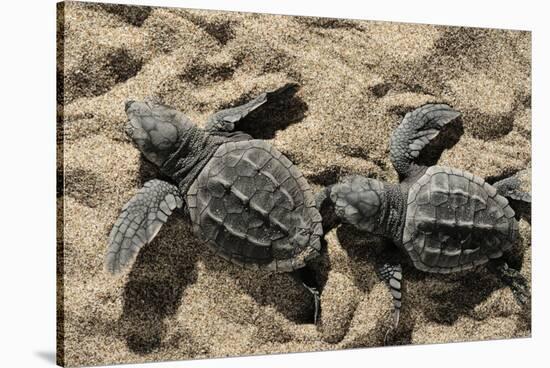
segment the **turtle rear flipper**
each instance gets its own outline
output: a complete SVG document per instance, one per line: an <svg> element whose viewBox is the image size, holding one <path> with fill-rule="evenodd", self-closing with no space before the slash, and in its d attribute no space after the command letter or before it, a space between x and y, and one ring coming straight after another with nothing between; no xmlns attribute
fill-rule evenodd
<svg viewBox="0 0 550 368"><path fill-rule="evenodd" d="M501 259L495 260L489 263L488 269L494 273L505 285L509 286L519 305L523 307L527 306L531 297L527 279L520 274L520 272L508 266L506 262Z"/></svg>
<svg viewBox="0 0 550 368"><path fill-rule="evenodd" d="M291 88L296 88L298 84L292 83L288 83L283 86L275 90L262 93L252 100L242 105L222 110L214 114L209 117L205 127L205 130L212 132L233 132L235 129L235 124L246 117L250 113L266 103L274 100L282 93Z"/></svg>
<svg viewBox="0 0 550 368"><path fill-rule="evenodd" d="M521 170L512 176L501 180L493 184L499 194L510 199L527 203L531 204L531 197L530 193L522 191L522 182L521 177L525 170Z"/></svg>
<svg viewBox="0 0 550 368"><path fill-rule="evenodd" d="M397 328L399 321L402 297L402 268L400 264L392 265L386 263L381 267L377 270L379 278L385 282L390 289L392 295L393 301L393 321L394 323L393 328Z"/></svg>
<svg viewBox="0 0 550 368"><path fill-rule="evenodd" d="M377 272L380 279L386 283L392 295L393 303L392 318L393 316L393 325L386 332L384 339L384 345L388 345L393 332L397 330L399 323L402 300L402 266L399 264L391 265L387 263L378 268Z"/></svg>
<svg viewBox="0 0 550 368"><path fill-rule="evenodd" d="M302 284L307 291L312 295L313 299L313 306L314 310L313 317L313 323L317 324L319 314L320 310L320 287L315 276L315 270L306 264L306 266L294 271L292 275L298 282Z"/></svg>
<svg viewBox="0 0 550 368"><path fill-rule="evenodd" d="M177 187L169 183L159 180L150 180L138 192L123 208L110 234L108 249L105 258L105 269L112 274L118 274L133 263L140 249L154 238L163 224L167 222L168 218L176 208L182 208L183 202Z"/></svg>
<svg viewBox="0 0 550 368"><path fill-rule="evenodd" d="M531 195L524 186L526 178L525 178L527 170L522 170L511 176L498 181L492 185L497 191L501 195L508 199L510 205L516 213L518 217L524 217L527 221L531 222Z"/></svg>
<svg viewBox="0 0 550 368"><path fill-rule="evenodd" d="M400 177L407 177L412 170L413 166L421 151L426 145L436 137L444 126L460 116L460 113L454 110L445 104L426 104L411 112L407 113L398 127L392 134L390 141L390 157L393 165Z"/></svg>

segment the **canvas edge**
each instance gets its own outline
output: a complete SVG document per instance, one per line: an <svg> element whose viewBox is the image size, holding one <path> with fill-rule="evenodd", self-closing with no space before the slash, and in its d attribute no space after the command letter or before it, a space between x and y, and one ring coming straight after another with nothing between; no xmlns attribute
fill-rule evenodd
<svg viewBox="0 0 550 368"><path fill-rule="evenodd" d="M64 83L64 34L65 12L65 2L58 2L56 5L56 167L56 245L56 364L60 366L65 366L65 332L64 309L64 198L63 194L64 188L64 141L63 137Z"/></svg>

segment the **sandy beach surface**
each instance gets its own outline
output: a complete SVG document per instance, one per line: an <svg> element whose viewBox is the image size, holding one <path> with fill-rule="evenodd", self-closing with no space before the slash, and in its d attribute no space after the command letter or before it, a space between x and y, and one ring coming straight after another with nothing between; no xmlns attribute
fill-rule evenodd
<svg viewBox="0 0 550 368"><path fill-rule="evenodd" d="M342 226L326 234L327 249L315 265L322 288L320 321L316 327L311 323L313 303L305 289L287 274L266 274L240 268L212 255L193 235L186 216L175 215L152 243L143 248L130 272L116 279L104 271L103 262L109 233L122 207L146 181L158 175L124 136L124 101L153 95L187 114L199 126L216 110L240 103L262 92L292 82L299 84L299 90L243 126L246 131L273 144L300 168L315 191L351 173L398 182L389 159L388 138L405 113L427 102L446 102L463 113L461 120L442 135L430 160L442 153L438 163L465 170L492 181L531 166L531 36L529 32L189 10L181 9L134 7L67 2L59 17L60 77L63 82L59 104L58 141L64 153L57 170L65 175L57 198L63 219L58 268L64 272L59 281L63 344L57 357L67 366L188 359L382 346L390 321L391 297L385 285L376 278L375 267L389 255L380 241ZM454 275L428 275L404 266L405 292L400 328L391 336L391 344L419 344L524 337L531 335L530 310L520 308L509 289L485 269ZM520 218L520 238L509 264L531 279L531 218Z"/></svg>

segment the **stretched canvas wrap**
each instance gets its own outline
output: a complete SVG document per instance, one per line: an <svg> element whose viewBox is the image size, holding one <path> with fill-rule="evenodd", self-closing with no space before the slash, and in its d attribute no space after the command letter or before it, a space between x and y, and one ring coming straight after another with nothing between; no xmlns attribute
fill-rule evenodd
<svg viewBox="0 0 550 368"><path fill-rule="evenodd" d="M530 220L531 112L531 32L520 31L106 4L66 2L58 4L57 102L58 184L58 364L69 366L97 365L265 354L527 337L531 336L531 229Z"/></svg>

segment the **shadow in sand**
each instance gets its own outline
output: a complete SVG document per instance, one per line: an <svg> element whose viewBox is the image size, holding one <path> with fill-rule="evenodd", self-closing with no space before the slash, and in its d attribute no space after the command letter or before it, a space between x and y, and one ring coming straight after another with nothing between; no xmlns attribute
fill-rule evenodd
<svg viewBox="0 0 550 368"><path fill-rule="evenodd" d="M411 344L416 316L421 312L427 320L443 325L452 326L463 316L478 319L474 311L477 306L489 298L493 292L505 286L491 273L485 272L482 268L457 274L446 275L438 274L430 274L419 271L409 264L403 264L403 273L404 281L402 290L403 296L403 305L401 312L400 325L388 341L388 345L398 345ZM435 291L430 286L430 282L435 280L451 285L443 291ZM391 296L388 291L388 299Z"/></svg>
<svg viewBox="0 0 550 368"><path fill-rule="evenodd" d="M264 306L269 305L273 307L289 320L299 324L304 324L313 323L314 309L314 305L312 296L305 288L298 279L291 274L269 274L257 278L251 287L244 287L245 291L260 305Z"/></svg>
<svg viewBox="0 0 550 368"><path fill-rule="evenodd" d="M123 295L124 304L122 316L119 321L122 333L130 350L139 354L146 354L160 347L161 343L166 332L166 319L176 313L180 305L183 292L188 285L194 283L197 277L195 266L196 260L195 251L173 239L188 239L192 237L189 226L185 225L185 219L176 219L165 226L154 241L146 246L141 250L131 271Z"/></svg>
<svg viewBox="0 0 550 368"><path fill-rule="evenodd" d="M428 300L430 300L430 304L422 308L426 318L439 324L452 325L462 316L473 316L473 311L475 307L484 301L497 289L504 287L493 275L480 268L453 275L423 274L417 270L410 271L408 277L412 280L417 280L421 282L428 277L432 278L439 279L443 282L451 284L453 286L443 292L432 292L426 290Z"/></svg>
<svg viewBox="0 0 550 368"><path fill-rule="evenodd" d="M139 181L142 185L146 182L154 179L158 179L172 183L173 183L171 178L161 173L157 166L150 162L141 154L139 160L139 170L138 175Z"/></svg>
<svg viewBox="0 0 550 368"><path fill-rule="evenodd" d="M415 305L420 308L426 318L439 324L452 325L461 317L465 316L480 320L480 316L476 315L475 308L485 301L497 290L509 287L501 279L484 265L471 270L449 275L423 273L411 266L403 272L405 279L421 283L425 280L435 279L448 285L445 290L437 292L421 285L421 290L416 291L424 294L424 302ZM516 252L512 250L513 258L506 259L511 268L520 269L523 251ZM530 325L530 305L524 307L521 316L525 323Z"/></svg>
<svg viewBox="0 0 550 368"><path fill-rule="evenodd" d="M49 363L52 365L56 365L56 353L53 351L39 351L35 352L35 355L39 357L48 363Z"/></svg>
<svg viewBox="0 0 550 368"><path fill-rule="evenodd" d="M462 119L460 117L447 124L435 138L427 145L423 148L417 160L418 165L432 166L437 164L443 152L455 146L459 141L464 132Z"/></svg>
<svg viewBox="0 0 550 368"><path fill-rule="evenodd" d="M282 130L291 125L300 122L305 116L308 106L297 93L299 88L297 84L293 84L281 92L262 107L252 112L237 124L236 129L246 132L256 139L273 139L277 130ZM256 96L245 94L228 106L222 106L219 110L233 106L237 106L245 103L251 100Z"/></svg>
<svg viewBox="0 0 550 368"><path fill-rule="evenodd" d="M173 239L194 239L187 219L183 218L166 224L155 240L141 250L131 271L123 293L123 312L118 324L121 336L125 339L130 350L138 354L144 355L162 347L165 342L170 317L175 315L180 306L183 293L188 285L193 284L197 278L196 262L200 258L207 269L215 273L228 273L230 277L238 279L238 285L243 291L251 296L261 305L268 305L273 307L289 320L299 324L313 323L313 297L291 273L275 274L243 269L212 254L198 241L191 241L187 244L177 243ZM316 274L317 280L323 280L323 276Z"/></svg>
<svg viewBox="0 0 550 368"><path fill-rule="evenodd" d="M337 228L336 233L342 248L347 253L351 260L355 265L351 269L357 287L364 292L368 292L379 280L374 273L377 267L381 265L385 262L391 262L389 260L394 253L393 245L389 244L383 239L360 231L350 225L343 224ZM368 275L363 272L365 268L372 269L373 274Z"/></svg>
<svg viewBox="0 0 550 368"><path fill-rule="evenodd" d="M313 323L314 305L312 296L293 273L270 273L265 271L244 269L212 254L206 254L205 258L201 260L210 273L225 275L236 280L236 283L242 291L253 298L259 306L270 306L282 314L285 318L298 324ZM317 274L317 268L314 268L315 277L318 281L323 278Z"/></svg>
<svg viewBox="0 0 550 368"><path fill-rule="evenodd" d="M355 285L364 293L369 293L373 288L375 284L383 282L379 277L376 270L385 263L395 264L399 263L403 265L403 274L408 275L409 268L406 262L406 258L397 248L394 244L385 239L366 234L349 225L342 225L337 228L337 236L343 250L345 250L353 264L350 268L354 278ZM411 343L415 319L411 316L412 312L410 309L402 308L401 313L399 328L388 335L385 345L403 345ZM407 285L405 280L402 291L406 296L407 290ZM392 299L389 288L387 294L388 302ZM390 325L384 328L389 329ZM384 343L380 340L380 344Z"/></svg>
<svg viewBox="0 0 550 368"><path fill-rule="evenodd" d="M343 177L352 173L344 169L340 166L336 165L329 165L323 169L314 173L310 174L306 176L308 181L315 184L323 186L327 186L335 184Z"/></svg>
<svg viewBox="0 0 550 368"><path fill-rule="evenodd" d="M337 230L337 236L343 249L346 251L354 265L351 269L354 277L356 286L366 293L380 280L375 274L365 275L365 270L370 270L374 273L379 266L385 262L402 264L404 281L403 286L404 303L401 312L401 319L400 326L389 342L391 345L410 344L414 321L412 314L417 312L410 310L411 302L406 301L420 298L428 301L414 304L428 319L441 324L453 325L461 315L473 316L474 308L489 297L496 290L505 286L492 274L481 268L457 274L443 275L426 273L416 270L410 263L407 256L390 242L386 240L377 238L361 232L348 225L341 225ZM420 285L429 283L430 277L450 285L445 292L437 293ZM416 298L408 293L424 293ZM388 290L388 298L392 297Z"/></svg>

